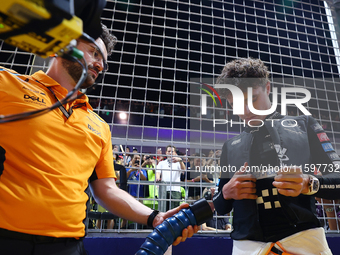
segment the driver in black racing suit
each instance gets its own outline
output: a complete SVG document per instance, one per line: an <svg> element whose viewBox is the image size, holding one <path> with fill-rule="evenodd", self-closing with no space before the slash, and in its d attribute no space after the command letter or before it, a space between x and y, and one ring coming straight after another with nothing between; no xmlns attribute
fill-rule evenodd
<svg viewBox="0 0 340 255"><path fill-rule="evenodd" d="M219 191L214 198L214 204L218 213L222 215L228 213L234 208L233 229L231 236L234 240L233 255L272 254L316 254L332 254L328 246L323 229L315 215L315 196L330 199L338 199L340 195L340 159L333 148L327 135L320 125L310 116L283 116L276 112L268 115L256 115L251 112L247 104L247 87L251 86L253 91L252 96L253 107L258 110L267 110L271 108L271 103L269 97L271 86L268 79L269 73L266 67L261 60L248 58L235 60L226 65L217 81L218 84L230 84L230 77L243 92L245 105L244 114L239 116L247 125L242 133L225 142L221 157L221 177L219 185ZM233 98L229 91L224 90L229 104L233 107ZM320 171L319 175L314 175L316 166ZM244 78L258 78L255 83L251 80Z"/></svg>

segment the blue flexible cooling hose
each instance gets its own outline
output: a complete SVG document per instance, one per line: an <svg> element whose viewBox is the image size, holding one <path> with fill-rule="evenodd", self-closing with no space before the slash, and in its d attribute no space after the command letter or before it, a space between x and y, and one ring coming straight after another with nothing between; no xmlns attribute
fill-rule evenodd
<svg viewBox="0 0 340 255"><path fill-rule="evenodd" d="M175 239L181 235L183 230L190 225L200 225L208 220L212 218L213 214L209 205L207 201L203 198L198 200L188 208L182 210L173 216L163 221L163 223L157 226L151 234L147 236L146 241L142 245L139 250L135 255L163 255L171 244L175 241Z"/></svg>

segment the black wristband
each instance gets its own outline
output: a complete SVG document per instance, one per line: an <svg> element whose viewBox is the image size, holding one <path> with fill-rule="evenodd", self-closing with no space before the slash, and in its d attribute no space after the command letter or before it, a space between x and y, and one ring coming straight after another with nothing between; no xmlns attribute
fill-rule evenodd
<svg viewBox="0 0 340 255"><path fill-rule="evenodd" d="M149 216L147 222L147 226L153 229L154 229L153 224L153 222L156 216L159 212L158 210L154 210Z"/></svg>

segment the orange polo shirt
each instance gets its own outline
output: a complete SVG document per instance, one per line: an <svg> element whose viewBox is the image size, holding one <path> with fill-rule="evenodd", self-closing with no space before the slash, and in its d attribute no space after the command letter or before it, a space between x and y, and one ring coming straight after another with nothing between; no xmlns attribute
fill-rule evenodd
<svg viewBox="0 0 340 255"><path fill-rule="evenodd" d="M59 108L40 116L25 120L8 123L0 124L0 145L5 151L5 161L1 160L4 155L0 155L0 228L31 234L58 237L73 237L77 238L85 236L85 226L83 222L86 217L86 203L89 198L85 191L88 187L88 180L94 170L98 178L116 177L113 165L111 137L109 126L96 114L92 110L87 97L83 97L65 105L66 110L74 109L68 120ZM20 75L11 70L0 67L0 115L5 115L25 112L50 106L57 101L47 86L51 88L59 99L64 98L68 91L40 70L32 76Z"/></svg>

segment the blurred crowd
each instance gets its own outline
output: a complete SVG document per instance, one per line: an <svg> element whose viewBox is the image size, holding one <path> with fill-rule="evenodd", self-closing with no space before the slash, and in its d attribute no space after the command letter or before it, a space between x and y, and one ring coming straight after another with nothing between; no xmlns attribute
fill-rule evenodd
<svg viewBox="0 0 340 255"><path fill-rule="evenodd" d="M201 226L201 230L210 231L232 230L232 214L224 215L218 215L214 209L212 201L212 197L218 190L218 184L220 173L211 166L219 166L221 154L221 150L208 150L192 153L189 156L185 149L182 150L170 145L164 149L155 147L153 151L147 152L141 152L140 148L117 145L113 145L114 162L117 178L117 185L128 192L142 203L151 208L157 210L163 210L175 207L185 202L191 203L203 197L208 200L210 206L214 213L214 216L212 220ZM320 199L316 198L316 214L321 221L325 229L329 231L340 231L340 212L339 201ZM121 219L109 213L103 208L99 206L93 201L93 212L104 216L104 220L100 218L90 220L90 228L101 229L144 229L148 227ZM176 166L180 162L184 162L184 169ZM162 208L162 202L167 204ZM157 173L161 173L160 177L157 177ZM170 174L172 178L165 177ZM177 191L178 196L174 195ZM179 176L177 180L175 176Z"/></svg>
<svg viewBox="0 0 340 255"><path fill-rule="evenodd" d="M113 145L114 162L117 178L117 185L128 192L142 203L151 208L157 210L163 210L175 207L185 202L190 203L203 197L209 201L213 211L212 197L217 188L219 174L210 170L209 166L218 165L221 154L221 150L207 150L206 154L202 152L189 155L173 146L168 146L164 149L155 147L154 151L146 152L141 153L137 147L132 147L117 145ZM90 227L94 228L123 229L141 229L146 227L111 215L112 219L101 220L97 219ZM202 230L231 230L231 215L219 215L215 212L214 217L211 221L202 226ZM93 212L99 213L109 214L105 209L99 206L93 200ZM161 201L165 201L163 207ZM183 167L179 167L182 163Z"/></svg>

